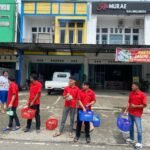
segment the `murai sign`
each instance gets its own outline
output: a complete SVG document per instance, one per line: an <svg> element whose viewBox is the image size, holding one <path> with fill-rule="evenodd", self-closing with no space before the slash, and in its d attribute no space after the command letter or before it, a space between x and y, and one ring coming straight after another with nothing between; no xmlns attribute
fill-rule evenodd
<svg viewBox="0 0 150 150"><path fill-rule="evenodd" d="M121 15L138 14L150 14L150 2L93 2L92 5L92 14L96 14L113 15Z"/></svg>

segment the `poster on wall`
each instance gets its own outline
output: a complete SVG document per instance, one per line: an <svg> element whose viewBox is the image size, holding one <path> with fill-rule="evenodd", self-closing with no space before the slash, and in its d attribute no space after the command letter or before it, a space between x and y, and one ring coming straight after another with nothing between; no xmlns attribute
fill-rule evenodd
<svg viewBox="0 0 150 150"><path fill-rule="evenodd" d="M144 48L116 48L116 56L115 61L124 62L137 62L146 63L150 63L150 49L146 48L148 49Z"/></svg>

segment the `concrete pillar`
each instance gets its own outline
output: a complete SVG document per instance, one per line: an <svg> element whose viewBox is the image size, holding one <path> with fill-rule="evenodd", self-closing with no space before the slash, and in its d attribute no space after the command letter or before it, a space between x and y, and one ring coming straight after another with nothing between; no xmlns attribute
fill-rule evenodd
<svg viewBox="0 0 150 150"><path fill-rule="evenodd" d="M144 19L144 42L146 45L150 45L150 33L149 35L150 31L150 15L146 15Z"/></svg>
<svg viewBox="0 0 150 150"><path fill-rule="evenodd" d="M87 44L96 44L96 36L97 22L97 16L95 15L89 15L89 17L87 21ZM91 10L91 4L89 4L89 14L93 14L91 12L92 8Z"/></svg>

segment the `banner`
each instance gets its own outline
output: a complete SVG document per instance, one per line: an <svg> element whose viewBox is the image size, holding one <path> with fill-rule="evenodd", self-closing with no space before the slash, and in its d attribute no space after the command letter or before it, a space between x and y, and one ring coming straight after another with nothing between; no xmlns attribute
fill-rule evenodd
<svg viewBox="0 0 150 150"><path fill-rule="evenodd" d="M141 62L150 63L150 49L146 48L148 49L144 48L116 48L116 59L115 59L116 61L125 62Z"/></svg>

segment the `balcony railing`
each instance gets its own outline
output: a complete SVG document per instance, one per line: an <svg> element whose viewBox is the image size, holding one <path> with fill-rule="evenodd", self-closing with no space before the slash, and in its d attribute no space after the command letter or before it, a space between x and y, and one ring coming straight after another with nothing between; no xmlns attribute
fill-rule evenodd
<svg viewBox="0 0 150 150"><path fill-rule="evenodd" d="M23 43L54 43L54 39L23 39Z"/></svg>

